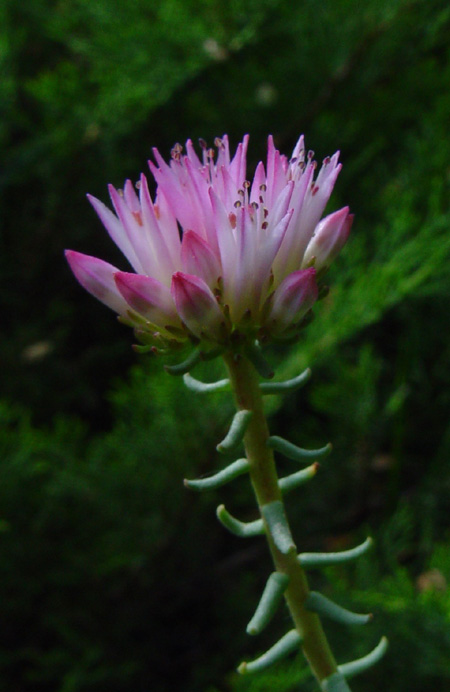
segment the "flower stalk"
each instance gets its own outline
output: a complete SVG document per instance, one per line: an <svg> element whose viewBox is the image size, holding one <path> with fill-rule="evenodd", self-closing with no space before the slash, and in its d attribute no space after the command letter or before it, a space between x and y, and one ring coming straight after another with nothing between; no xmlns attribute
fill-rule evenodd
<svg viewBox="0 0 450 692"><path fill-rule="evenodd" d="M319 616L306 608L306 604L310 591L305 571L297 558L297 551L295 544L287 553L280 550L264 517L264 507L271 503L283 501L274 459L273 451L267 444L270 434L263 406L263 396L261 392L258 374L252 364L243 356L229 353L224 355L235 400L238 410L252 411L252 415L243 438L250 478L265 526L267 540L276 570L288 578L288 583L285 593L285 599L297 632L300 638L302 650L319 684L338 672L338 667L323 630Z"/></svg>

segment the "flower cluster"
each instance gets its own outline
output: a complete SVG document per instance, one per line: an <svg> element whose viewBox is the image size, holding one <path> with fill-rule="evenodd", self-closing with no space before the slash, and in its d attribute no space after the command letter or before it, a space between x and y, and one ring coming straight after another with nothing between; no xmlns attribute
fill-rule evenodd
<svg viewBox="0 0 450 692"><path fill-rule="evenodd" d="M66 255L73 272L83 287L121 316L122 320L134 327L139 340L153 349L174 347L187 340L225 346L231 343L253 339L283 338L291 335L309 312L318 296L317 277L324 272L347 240L353 218L347 206L320 220L341 167L337 154L325 159L317 175L313 152L305 153L303 136L299 140L289 160L278 151L269 136L267 162L257 165L252 181L246 180L247 135L238 146L234 158L230 157L228 138L215 139L215 150L201 140L202 158L198 157L191 141L187 141L185 154L181 145L174 145L170 164L166 163L156 148L153 152L155 163L148 162L157 187L154 201L144 174L135 186L127 179L123 191L110 186L109 191L115 213L94 197L89 199L112 239L127 258L134 272L124 272L99 259L69 250Z"/></svg>

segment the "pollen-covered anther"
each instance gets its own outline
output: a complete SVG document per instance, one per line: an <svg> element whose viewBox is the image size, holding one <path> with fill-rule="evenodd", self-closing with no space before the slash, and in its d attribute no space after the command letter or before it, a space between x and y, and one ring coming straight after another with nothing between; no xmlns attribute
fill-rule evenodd
<svg viewBox="0 0 450 692"><path fill-rule="evenodd" d="M132 214L135 219L142 228L143 224L142 215L140 211L133 211Z"/></svg>
<svg viewBox="0 0 450 692"><path fill-rule="evenodd" d="M183 146L179 143L177 143L172 147L171 152L171 158L176 161L180 160L183 149Z"/></svg>

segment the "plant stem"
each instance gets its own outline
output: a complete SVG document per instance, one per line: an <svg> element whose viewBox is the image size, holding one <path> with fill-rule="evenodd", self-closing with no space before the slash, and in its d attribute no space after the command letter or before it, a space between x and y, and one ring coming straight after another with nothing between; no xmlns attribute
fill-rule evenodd
<svg viewBox="0 0 450 692"><path fill-rule="evenodd" d="M251 480L260 510L262 506L275 501L282 501L282 495L278 483L278 478L272 450L266 444L270 434L263 407L263 399L259 386L259 377L252 363L242 355L226 354L224 358L229 373L237 408L251 410L253 414L244 437L244 442ZM279 551L272 539L270 532L266 525L266 535L275 566L277 571L286 574L289 578L289 584L285 593L285 598L296 628L302 639L302 649L311 668L319 683L337 672L337 665L326 638L319 617L305 608L304 604L309 592L309 587L305 573L297 558L297 550L284 554Z"/></svg>

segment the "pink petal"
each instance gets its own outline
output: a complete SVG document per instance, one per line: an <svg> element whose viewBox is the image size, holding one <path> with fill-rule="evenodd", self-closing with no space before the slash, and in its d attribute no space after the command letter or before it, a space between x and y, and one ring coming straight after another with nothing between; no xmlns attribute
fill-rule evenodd
<svg viewBox="0 0 450 692"><path fill-rule="evenodd" d="M95 297L120 315L126 314L128 310L128 306L116 287L114 280L114 275L118 270L116 267L100 259L71 250L66 250L65 255L72 271L79 282L85 289Z"/></svg>
<svg viewBox="0 0 450 692"><path fill-rule="evenodd" d="M210 287L214 287L221 273L221 268L218 261L209 244L194 231L189 230L184 233L181 248L181 261L184 272L198 276L204 280Z"/></svg>
<svg viewBox="0 0 450 692"><path fill-rule="evenodd" d="M125 229L122 223L110 209L98 199L88 194L87 197L114 242L131 264L133 268L137 268L139 262Z"/></svg>

